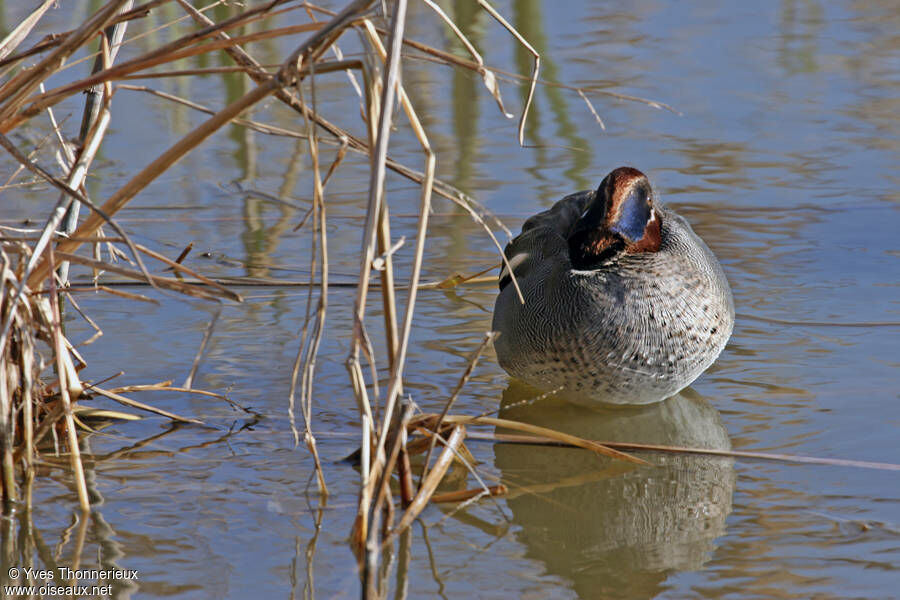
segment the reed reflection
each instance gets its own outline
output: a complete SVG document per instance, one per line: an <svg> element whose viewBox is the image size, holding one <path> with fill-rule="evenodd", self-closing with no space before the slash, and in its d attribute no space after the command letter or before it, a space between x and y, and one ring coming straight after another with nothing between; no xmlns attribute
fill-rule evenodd
<svg viewBox="0 0 900 600"><path fill-rule="evenodd" d="M564 577L581 597L621 596L639 598L652 598L663 590L662 584L671 572L701 569L710 556L716 539L724 534L736 480L732 459L682 454L642 453L653 467L633 467L575 449L504 444L495 444L495 462L510 490L509 505L527 556L544 562L548 574ZM717 409L690 389L655 406L593 410L551 398L524 407L521 402L536 395L533 389L515 382L504 392L500 416L545 426L598 441L616 441L724 449L730 449L730 441Z"/></svg>
<svg viewBox="0 0 900 600"><path fill-rule="evenodd" d="M573 120L569 113L569 105L563 91L557 87L545 85L537 87L536 94L544 93L556 126L555 136L566 144L566 159L563 163L569 165L564 171L565 178L573 182L575 189L588 189L594 184L589 172L592 162L591 145L578 133L583 124L580 119ZM542 3L532 0L518 0L512 4L514 26L534 47L541 55L541 79L555 83L560 81L559 70L549 50L548 37L544 29L545 19L542 10ZM549 143L541 139L541 116L540 103L535 100L525 126L525 133L529 143L535 145L536 168L534 172L540 178L540 166L550 163L545 146ZM521 45L515 45L516 64L519 73L530 73L533 66L533 56ZM523 106L528 93L529 81L523 81L520 85L520 94ZM598 127L595 123L591 123L588 127Z"/></svg>

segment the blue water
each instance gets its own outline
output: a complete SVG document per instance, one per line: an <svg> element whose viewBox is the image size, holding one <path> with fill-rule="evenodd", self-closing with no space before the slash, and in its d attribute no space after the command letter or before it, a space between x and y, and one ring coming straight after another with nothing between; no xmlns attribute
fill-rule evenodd
<svg viewBox="0 0 900 600"><path fill-rule="evenodd" d="M734 292L738 316L733 338L717 363L684 394L646 410L600 413L547 402L523 411L506 406L521 396L488 350L453 410L464 415L493 410L590 437L899 463L900 261L897 163L900 135L900 15L891 2L745 4L635 2L624 12L621 4L521 1L496 5L542 52L542 76L570 85L596 87L666 103L678 113L589 93L607 129L603 130L575 91L539 85L523 148L516 144L516 121L504 119L476 76L408 58L403 79L437 153L439 177L474 196L516 232L525 219L567 193L596 186L609 169L628 163L645 171L664 201L685 216L722 261ZM510 486L509 498L475 504L449 517L451 507L429 507L411 531L408 569L399 546L384 559L391 596L406 576L409 597L660 598L894 598L900 565L900 493L894 471L649 454L654 468L629 469L574 451L470 442L481 472ZM353 287L333 287L315 382L313 420L331 496L318 498L306 448L294 446L286 410L291 368L305 316L306 288L239 288L247 301L223 307L194 386L227 394L250 413L210 398L157 392L134 397L206 422L215 428L173 427L161 416L112 426L84 441L95 504L80 565L138 569L138 597L358 596L360 586L348 538L357 505L358 471L340 460L358 447L358 413L344 364L349 350ZM306 142L234 128L216 134L137 197L118 217L134 238L172 256L193 241L186 264L209 275L308 279L310 230L292 231L311 202L312 187ZM105 334L82 352L89 364L82 377L95 380L126 371L106 386L184 380L216 306L128 287L161 300L159 306L83 293L76 298ZM495 287L475 284L450 291L420 291L405 387L425 412L441 409L490 323ZM140 92L121 90L114 97L112 128L87 189L102 200L204 117ZM22 566L26 557L72 566L75 539L67 534L77 503L69 475L54 467L38 474L32 519L21 514L3 528L3 565ZM367 159L351 153L327 187L331 282L355 281L367 184ZM476 223L448 201L435 200L423 275L425 281L480 271L499 261L492 243ZM501 28L467 1L442 4L497 69L525 73L531 60ZM396 256L399 281L407 279L418 208L418 187L390 173L387 182L393 236L408 239ZM213 77L135 81L218 108L249 88L237 79ZM359 134L358 103L342 75L323 76L315 91L325 114ZM42 218L55 194L30 188L3 190L0 225ZM408 35L456 53L461 51L424 5L411 5ZM399 117L390 154L419 170L425 160L404 119ZM33 37L73 27L90 8L84 2L53 10ZM252 111L251 118L303 132L302 121L272 100ZM371 297L367 325L386 377L380 297ZM251 46L262 62L278 63L299 38ZM504 79L500 85L508 110L519 113L526 88ZM80 115L80 95L56 109L73 135ZM235 180L245 188L282 196L298 209L236 192ZM23 6L0 5L7 30L26 14ZM174 4L153 14L144 28L181 15ZM165 31L122 51L126 57L168 38ZM70 315L71 339L87 339L91 328ZM21 129L33 141L48 133L45 119ZM335 147L323 145L323 162L330 163ZM359 47L352 35L343 43L350 54ZM26 525L43 541L27 542Z"/></svg>

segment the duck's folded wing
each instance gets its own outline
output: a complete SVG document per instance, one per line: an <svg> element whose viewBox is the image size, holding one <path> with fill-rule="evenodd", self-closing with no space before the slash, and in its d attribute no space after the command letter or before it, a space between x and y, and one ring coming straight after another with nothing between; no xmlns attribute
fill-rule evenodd
<svg viewBox="0 0 900 600"><path fill-rule="evenodd" d="M594 197L595 191L589 190L571 194L558 201L549 209L530 217L523 225L521 233L525 233L532 229L539 228L548 228L556 232L564 238L568 238L569 233L587 208L590 202ZM507 248L516 244L517 237L511 242Z"/></svg>
<svg viewBox="0 0 900 600"><path fill-rule="evenodd" d="M513 273L517 279L524 279L539 261L550 260L562 253L567 253L567 240L570 232L587 207L595 192L585 191L569 195L558 201L549 209L530 217L523 225L521 233L508 243L504 251ZM499 286L502 291L512 280L508 266L504 266L499 277Z"/></svg>

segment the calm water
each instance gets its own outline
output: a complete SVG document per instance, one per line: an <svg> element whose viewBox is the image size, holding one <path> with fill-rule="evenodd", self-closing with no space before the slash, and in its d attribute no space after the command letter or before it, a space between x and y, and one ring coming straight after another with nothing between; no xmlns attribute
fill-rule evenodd
<svg viewBox="0 0 900 600"><path fill-rule="evenodd" d="M899 463L900 183L900 15L894 2L776 2L719 8L718 3L636 2L626 14L615 2L563 3L514 0L497 6L542 53L544 78L661 100L682 114L592 95L607 130L601 129L575 91L540 86L522 150L515 142L515 129L472 75L410 60L404 79L438 154L438 176L475 196L516 231L524 219L569 192L596 186L610 168L629 163L647 172L665 201L686 216L719 257L733 286L738 316L733 338L715 366L680 396L641 410L590 411L547 401L525 409L508 406L529 393L511 384L490 352L478 366L455 410L470 414L489 410L592 437ZM896 598L900 571L900 489L896 472L739 460L650 455L654 468L628 469L576 451L471 442L483 473L508 483L511 496L456 512L431 506L412 530L406 584L410 597L643 598ZM316 496L308 451L294 447L286 411L290 371L305 313L305 288L248 288L245 303L223 308L194 386L224 392L259 415L252 417L206 397L155 393L138 398L210 423L217 428L175 427L158 418L117 425L84 441L95 510L86 528L81 567L138 569L140 582L115 587L116 597L356 597L360 588L348 537L357 502L358 472L340 460L357 447L358 415L346 372L352 288L332 288L316 383L313 421L332 494L325 503ZM312 187L305 143L232 128L216 135L137 198L119 219L135 238L174 256L191 240L196 246L186 263L208 274L307 279L309 231L291 232L310 203ZM104 329L104 337L81 350L91 365L82 375L95 381L125 369L118 385L184 380L215 306L160 296L160 306L81 294L81 305ZM493 285L420 293L406 386L423 410L440 409L491 321ZM123 89L115 96L113 128L88 184L93 197L103 199L202 118L196 112ZM74 565L76 496L65 472L47 467L35 481L35 513L3 524L3 584L8 566ZM327 188L332 281L350 282L356 275L367 180L365 159L351 155ZM481 270L498 261L491 242L475 223L448 202L437 201L426 254L425 281ZM468 0L441 3L496 67L527 72L529 56ZM237 77L139 81L217 107L248 89ZM361 133L356 105L342 76L331 75L316 86L325 114ZM418 189L396 176L387 178L394 236L414 236ZM6 224L44 215L53 194L40 190L4 191L0 217ZM409 35L458 52L427 8L412 3ZM77 1L51 13L39 34L70 29L93 4ZM418 169L423 157L404 122L392 139L393 156ZM298 119L272 101L255 110L252 118L299 129ZM258 58L275 64L295 42L255 45ZM300 207L290 208L236 191L236 179L245 188L280 195ZM525 88L504 80L501 87L509 109L519 111ZM73 133L80 115L80 97L56 112ZM7 1L0 12L6 31L24 16L24 7ZM33 141L48 133L46 122L39 120L19 131ZM74 317L68 325L75 341L90 337L89 327ZM410 244L398 252L398 278L406 279ZM150 18L160 24L181 14L171 5ZM157 44L168 34L159 33L122 53ZM381 314L372 302L369 330L377 333ZM217 58L179 65L219 65ZM30 526L37 547L24 541Z"/></svg>

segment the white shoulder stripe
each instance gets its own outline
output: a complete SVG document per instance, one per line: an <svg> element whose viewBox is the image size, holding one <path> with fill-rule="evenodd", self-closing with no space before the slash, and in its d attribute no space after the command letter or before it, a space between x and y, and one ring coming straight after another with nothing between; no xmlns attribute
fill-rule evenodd
<svg viewBox="0 0 900 600"><path fill-rule="evenodd" d="M516 254L507 261L514 272L517 267L527 260L530 256L528 252L522 252L517 254ZM509 269L505 264L499 276L499 280L501 281L505 278L510 276Z"/></svg>

